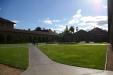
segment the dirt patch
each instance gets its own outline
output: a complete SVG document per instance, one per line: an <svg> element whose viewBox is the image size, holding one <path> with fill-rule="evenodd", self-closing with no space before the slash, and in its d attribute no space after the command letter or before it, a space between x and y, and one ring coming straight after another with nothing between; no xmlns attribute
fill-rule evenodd
<svg viewBox="0 0 113 75"><path fill-rule="evenodd" d="M0 64L0 75L20 75L23 71L24 70L17 69L6 65Z"/></svg>
<svg viewBox="0 0 113 75"><path fill-rule="evenodd" d="M113 71L113 51L111 46L109 44L107 54L107 62L106 69L112 71Z"/></svg>

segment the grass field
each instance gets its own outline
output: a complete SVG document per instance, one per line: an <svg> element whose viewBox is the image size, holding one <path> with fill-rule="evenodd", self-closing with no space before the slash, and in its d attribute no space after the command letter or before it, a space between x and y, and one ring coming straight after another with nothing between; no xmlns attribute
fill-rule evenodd
<svg viewBox="0 0 113 75"><path fill-rule="evenodd" d="M57 62L70 65L75 66L89 68L100 69L104 69L105 63L106 51L106 47L107 49L106 45L84 45L80 44L82 45L78 44L80 45L74 44L52 44L54 45L50 44L42 44L44 45L39 45L38 48L40 48L47 56L48 54L48 57Z"/></svg>
<svg viewBox="0 0 113 75"><path fill-rule="evenodd" d="M28 66L28 50L27 45L23 44L0 44L0 64L4 64L18 68L22 69L26 69Z"/></svg>

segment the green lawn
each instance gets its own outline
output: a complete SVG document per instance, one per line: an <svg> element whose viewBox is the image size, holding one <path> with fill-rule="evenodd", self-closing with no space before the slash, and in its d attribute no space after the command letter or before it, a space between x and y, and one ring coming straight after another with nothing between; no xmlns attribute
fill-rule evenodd
<svg viewBox="0 0 113 75"><path fill-rule="evenodd" d="M4 64L15 67L22 69L26 69L28 66L28 49L27 45L23 44L0 44L0 64Z"/></svg>
<svg viewBox="0 0 113 75"><path fill-rule="evenodd" d="M104 69L105 63L106 51L106 47L107 49L106 45L84 45L80 44L82 45L78 44L80 45L74 44L52 44L54 45L50 44L45 44L37 46L47 55L48 55L48 57L57 62L70 65L75 66L89 68L100 69Z"/></svg>

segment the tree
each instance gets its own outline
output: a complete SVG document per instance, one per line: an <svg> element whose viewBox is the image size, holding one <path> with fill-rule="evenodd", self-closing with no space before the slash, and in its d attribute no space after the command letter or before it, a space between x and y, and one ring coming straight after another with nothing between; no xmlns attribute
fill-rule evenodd
<svg viewBox="0 0 113 75"><path fill-rule="evenodd" d="M74 33L74 27L72 25L69 30L71 33Z"/></svg>
<svg viewBox="0 0 113 75"><path fill-rule="evenodd" d="M87 31L83 30L80 30L74 34L76 38L77 43L78 42L83 41L89 42L89 33Z"/></svg>
<svg viewBox="0 0 113 75"><path fill-rule="evenodd" d="M72 32L74 33L74 28L71 29L71 27L69 31L68 27L67 25L64 31L65 32L60 33L59 36L59 41L64 42L74 42L74 38L75 40L74 35L75 34L69 33ZM70 31L70 30L71 30L72 31Z"/></svg>
<svg viewBox="0 0 113 75"><path fill-rule="evenodd" d="M95 28L90 31L89 30L90 39L91 41L98 42L108 42L108 32L106 30L102 30L102 29L95 27L97 28Z"/></svg>
<svg viewBox="0 0 113 75"><path fill-rule="evenodd" d="M76 31L77 33L79 29L77 28L79 27L76 27Z"/></svg>
<svg viewBox="0 0 113 75"><path fill-rule="evenodd" d="M54 32L50 29L48 29L49 32Z"/></svg>
<svg viewBox="0 0 113 75"><path fill-rule="evenodd" d="M34 31L41 31L41 27L37 27Z"/></svg>
<svg viewBox="0 0 113 75"><path fill-rule="evenodd" d="M64 33L69 33L69 30L67 25L64 31Z"/></svg>

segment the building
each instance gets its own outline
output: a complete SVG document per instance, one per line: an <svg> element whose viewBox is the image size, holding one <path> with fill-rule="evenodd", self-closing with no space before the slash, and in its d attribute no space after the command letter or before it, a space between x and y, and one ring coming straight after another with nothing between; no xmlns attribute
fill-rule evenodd
<svg viewBox="0 0 113 75"><path fill-rule="evenodd" d="M5 19L1 18L0 19L0 30L3 29L14 29L14 25L15 23Z"/></svg>
<svg viewBox="0 0 113 75"><path fill-rule="evenodd" d="M57 34L51 31L47 30L34 31L26 30L19 29L15 29L14 26L15 23L6 19L2 18L0 18L0 43L19 43L32 42L34 40L37 42L51 42L55 41L56 37Z"/></svg>

